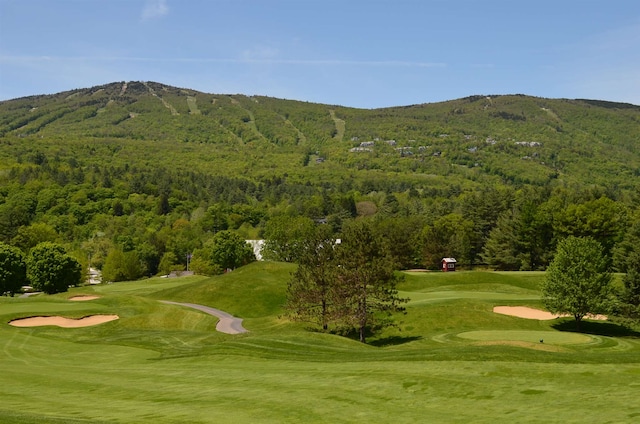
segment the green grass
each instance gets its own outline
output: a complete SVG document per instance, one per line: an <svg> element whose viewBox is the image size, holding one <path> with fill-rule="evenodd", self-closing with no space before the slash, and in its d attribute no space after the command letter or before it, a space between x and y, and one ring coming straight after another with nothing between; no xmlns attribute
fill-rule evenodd
<svg viewBox="0 0 640 424"><path fill-rule="evenodd" d="M594 422L632 422L640 418L640 343L637 334L608 323L589 322L587 335L558 330L570 319L547 321L528 320L491 313L493 306L507 304L540 306L538 288L542 273L409 273L399 289L410 299L406 315L398 317L399 326L370 338L370 346L335 335L310 331L279 316L292 266L278 263L256 263L222 276L148 280L78 288L64 294L29 298L0 298L0 423L229 423L422 422L524 422L569 423L583 421L585 416ZM55 327L15 328L5 324L16 317L51 314L77 317L97 312L119 314L119 320L89 328L63 329ZM234 336L215 332L217 319L195 310L159 303L158 299L206 304L244 318L249 333ZM100 299L83 302L70 302L65 299L75 294L98 294Z"/></svg>

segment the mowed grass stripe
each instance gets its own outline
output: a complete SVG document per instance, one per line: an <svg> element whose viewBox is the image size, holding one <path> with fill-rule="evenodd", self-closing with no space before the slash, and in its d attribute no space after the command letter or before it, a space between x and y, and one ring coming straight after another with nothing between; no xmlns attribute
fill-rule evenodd
<svg viewBox="0 0 640 424"><path fill-rule="evenodd" d="M81 422L192 423L232 422L236 423L415 422L575 422L586 415L594 422L631 422L640 415L637 399L640 388L640 344L633 333L585 335L560 331L556 327L570 318L543 322L493 314L492 307L503 303L539 305L537 286L544 274L470 272L448 275L441 273L416 273L401 284L402 293L416 300L407 305L408 314L398 317L398 328L390 328L371 338L371 346L337 335L307 331L304 323L291 323L281 315L286 284L294 267L288 264L257 263L222 276L148 280L74 289L66 295L98 293L102 298L79 304L122 316L119 321L82 329L0 327L0 397L3 401L0 422L37 423ZM158 299L204 304L243 317L251 333L235 336L215 332L216 319L198 311L164 305ZM18 307L21 313L45 307L56 313L75 303L45 296L40 299L1 299L0 315L7 318ZM604 323L588 323L589 332L610 331ZM535 349L541 337L551 350Z"/></svg>

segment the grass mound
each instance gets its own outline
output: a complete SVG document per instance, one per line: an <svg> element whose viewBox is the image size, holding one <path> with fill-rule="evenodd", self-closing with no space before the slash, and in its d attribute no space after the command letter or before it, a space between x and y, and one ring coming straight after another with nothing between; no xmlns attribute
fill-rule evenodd
<svg viewBox="0 0 640 424"><path fill-rule="evenodd" d="M456 337L479 341L520 341L532 343L543 343L559 345L573 345L590 344L594 342L594 338L590 336L576 333L563 333L551 331L531 331L509 330L485 330L483 331L474 331L459 333Z"/></svg>
<svg viewBox="0 0 640 424"><path fill-rule="evenodd" d="M0 324L0 391L3 401L0 422L17 423L102 422L169 423L176 422L242 422L261 423L300 422L454 422L573 422L577 416L588 416L595 422L629 422L640 415L637 399L640 344L637 333L617 331L610 322L588 323L588 334L563 331L573 322L569 318L547 321L526 320L492 313L493 306L509 304L541 308L538 288L544 274L472 272L440 273L409 273L399 288L410 300L406 315L397 317L398 326L371 337L369 346L345 337L309 330L304 324L292 323L281 316L287 283L295 266L262 261L217 277L160 278L71 289L70 293L30 298L0 298L0 323L28 316L57 314L72 317L111 313L121 318L106 325L69 330L53 327L17 328ZM250 333L233 335L216 332L217 319L200 311L163 304L159 300L194 303L220 309L243 319ZM101 296L90 302L68 302L68 297L79 294Z"/></svg>

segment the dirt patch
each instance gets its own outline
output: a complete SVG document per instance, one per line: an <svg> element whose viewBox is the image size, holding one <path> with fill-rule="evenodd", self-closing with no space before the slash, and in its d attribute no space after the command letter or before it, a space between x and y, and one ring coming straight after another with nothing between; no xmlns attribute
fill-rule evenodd
<svg viewBox="0 0 640 424"><path fill-rule="evenodd" d="M77 328L97 325L119 319L119 315L93 315L77 319L72 319L59 316L39 317L33 317L15 320L8 323L11 325L17 327L55 326L66 328Z"/></svg>
<svg viewBox="0 0 640 424"><path fill-rule="evenodd" d="M493 312L506 315L529 319L544 320L550 320L562 317L566 317L570 315L553 314L550 312L522 306L497 306L493 308ZM607 320L607 316L601 315L587 315L584 319L599 320Z"/></svg>
<svg viewBox="0 0 640 424"><path fill-rule="evenodd" d="M79 296L74 296L69 298L68 300L73 301L86 301L98 299L101 296L91 295L77 295Z"/></svg>

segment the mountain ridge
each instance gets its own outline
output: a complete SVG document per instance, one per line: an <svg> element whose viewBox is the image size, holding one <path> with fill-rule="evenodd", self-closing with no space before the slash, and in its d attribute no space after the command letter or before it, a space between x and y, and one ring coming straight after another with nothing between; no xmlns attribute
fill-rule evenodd
<svg viewBox="0 0 640 424"><path fill-rule="evenodd" d="M506 269L542 269L548 264L557 240L568 235L593 235L612 253L630 232L640 204L640 107L597 100L549 99L522 95L474 96L444 102L377 109L360 109L259 96L212 94L150 82L118 83L0 102L0 240L28 249L36 240L62 241L84 259L92 249L103 252L94 258L99 265L114 248L126 253L133 249L151 273L156 273L161 256L169 252L182 259L222 229L232 229L247 239L259 239L280 216L293 226L299 217L328 223L338 232L344 220L373 216L398 250L396 256L402 267L437 266L441 257L455 257L470 264L484 261Z"/></svg>
<svg viewBox="0 0 640 424"><path fill-rule="evenodd" d="M461 165L470 169L481 167L485 174L496 175L508 182L542 184L550 178L571 174L583 185L589 177L583 171L593 174L602 164L607 176L615 177L616 184L628 185L628 178L640 174L640 160L637 147L640 136L640 106L599 100L551 99L518 94L493 96L476 95L443 102L374 109L361 109L260 96L203 93L195 90L168 86L158 82L112 82L111 83L47 95L31 96L0 102L0 136L11 138L37 137L54 140L77 140L113 142L120 140L147 140L219 145L229 149L250 149L249 153L275 154L274 148L279 148L279 153L302 156L298 161L308 164L312 158L327 167L333 160L343 168L393 170L401 173L444 174L442 157L446 166ZM281 171L296 174L290 165ZM516 164L527 160L529 165Z"/></svg>
<svg viewBox="0 0 640 424"><path fill-rule="evenodd" d="M26 99L30 99L51 96L56 96L68 93L72 94L80 91L104 88L113 85L126 85L130 83L155 84L174 89L183 90L204 94L210 94L224 96L267 97L271 99L299 102L354 109L365 110L373 110L403 108L442 103L483 98L489 97L494 98L507 96L512 96L527 97L550 100L554 100L577 101L607 108L633 109L640 108L640 105L634 103L613 101L604 99L578 98L568 98L562 97L556 98L552 98L521 93L489 94L473 94L459 98L454 98L446 100L400 105L387 106L372 108L362 108L349 106L345 104L329 104L290 98L283 98L259 94L229 93L214 93L183 87L179 87L154 81L148 81L130 80L132 81L111 82L90 87L76 88L61 91L54 93L42 94L34 94L1 100L0 103Z"/></svg>

